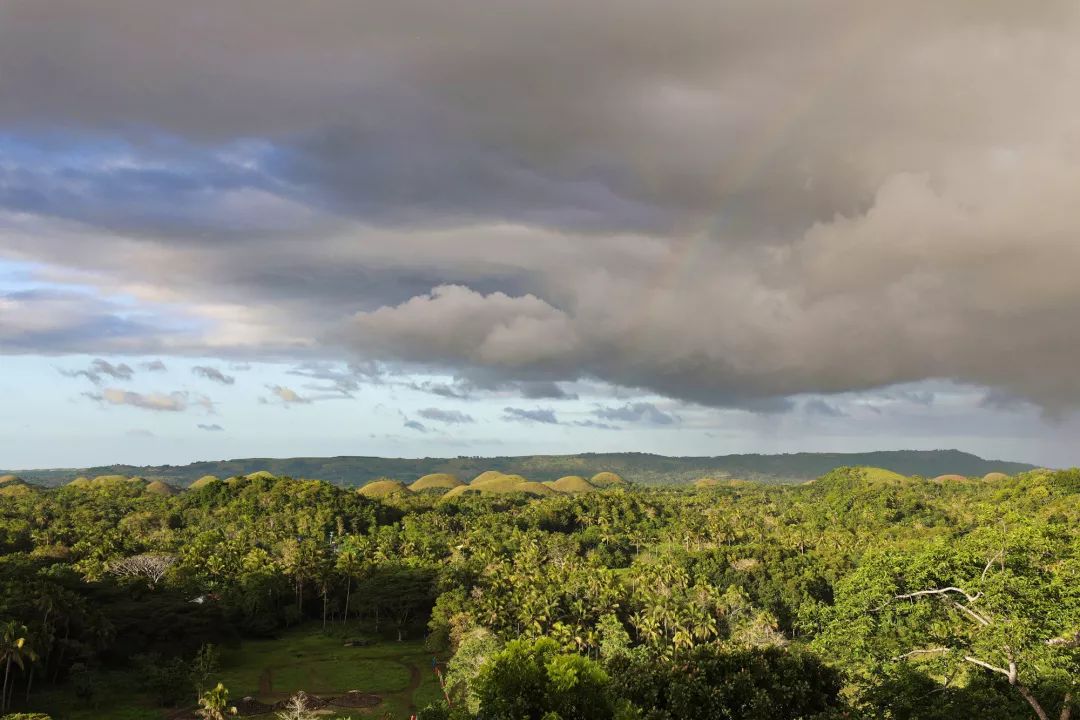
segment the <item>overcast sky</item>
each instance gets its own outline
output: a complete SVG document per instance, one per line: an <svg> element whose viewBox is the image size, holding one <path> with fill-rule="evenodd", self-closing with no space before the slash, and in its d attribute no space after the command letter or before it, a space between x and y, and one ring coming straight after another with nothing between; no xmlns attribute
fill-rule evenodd
<svg viewBox="0 0 1080 720"><path fill-rule="evenodd" d="M1048 465L1080 464L1080 281L1080 6L1075 1L913 0L904 3L573 0L214 1L8 0L0 4L0 468L317 454L439 455L641 450L674 454L949 447Z"/></svg>

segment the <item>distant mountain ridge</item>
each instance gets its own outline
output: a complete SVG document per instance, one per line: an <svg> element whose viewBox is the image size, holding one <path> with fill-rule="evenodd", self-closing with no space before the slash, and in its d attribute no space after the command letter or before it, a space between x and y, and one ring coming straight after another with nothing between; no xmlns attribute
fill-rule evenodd
<svg viewBox="0 0 1080 720"><path fill-rule="evenodd" d="M14 472L22 479L44 485L59 485L79 476L123 475L162 480L183 487L208 474L223 478L265 470L277 475L318 479L344 486L360 486L384 476L408 483L430 473L450 473L466 481L488 469L522 476L542 483L568 475L590 476L601 471L613 471L632 483L655 485L683 485L704 477L727 477L774 483L795 483L809 481L839 466L871 466L885 468L906 475L932 477L948 474L980 476L993 471L1013 474L1036 468L1030 464L986 459L956 450L904 450L846 453L741 454L706 457L673 457L643 453L598 453L504 457L390 458L356 456L280 458L255 458L197 462L186 465L138 466L121 464L86 468L27 470Z"/></svg>

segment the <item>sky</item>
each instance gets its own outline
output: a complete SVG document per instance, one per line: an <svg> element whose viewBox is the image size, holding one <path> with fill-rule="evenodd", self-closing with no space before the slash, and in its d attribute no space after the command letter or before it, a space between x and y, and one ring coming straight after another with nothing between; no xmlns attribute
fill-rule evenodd
<svg viewBox="0 0 1080 720"><path fill-rule="evenodd" d="M1071 1L915 0L904 3L731 1L398 0L387 2L248 0L184 2L9 0L0 4L0 467L11 469L297 455L456 456L634 450L681 455L954 447L991 457L1055 466L1080 465L1080 282L1080 94L1080 6Z"/></svg>

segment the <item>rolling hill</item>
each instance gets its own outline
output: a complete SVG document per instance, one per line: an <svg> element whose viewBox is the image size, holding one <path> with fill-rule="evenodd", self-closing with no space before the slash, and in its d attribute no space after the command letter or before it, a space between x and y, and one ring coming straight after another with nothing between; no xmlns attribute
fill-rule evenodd
<svg viewBox="0 0 1080 720"><path fill-rule="evenodd" d="M275 475L321 479L343 486L361 486L378 478L393 478L408 484L428 474L445 473L460 478L472 478L489 469L539 482L553 481L566 476L594 477L600 472L612 472L633 483L652 485L687 485L703 477L740 479L774 483L797 483L812 479L840 466L875 466L902 474L929 477L951 474L980 477L993 472L1012 474L1032 469L1034 465L986 459L956 450L928 451L885 451L861 453L800 453L771 455L753 454L700 457L672 457L642 453L596 453L548 456L425 458L418 459L348 456L320 458L255 458L198 462L186 465L137 466L117 465L87 468L20 470L15 473L23 480L43 485L60 485L77 476L137 476L184 488L205 475L226 478L265 470Z"/></svg>

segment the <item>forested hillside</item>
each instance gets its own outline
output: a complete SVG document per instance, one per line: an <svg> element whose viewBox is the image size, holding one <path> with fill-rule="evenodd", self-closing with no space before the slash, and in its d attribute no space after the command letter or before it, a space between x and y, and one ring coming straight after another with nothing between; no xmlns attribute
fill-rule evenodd
<svg viewBox="0 0 1080 720"><path fill-rule="evenodd" d="M0 620L3 624L4 704L11 709L52 713L54 718L193 718L198 697L205 717L224 717L229 706L246 715L300 702L305 708L278 717L311 718L311 706L347 717L343 702L391 717L573 720L712 718L775 720L802 718L1068 718L1080 692L1080 471L1036 471L1008 477L920 479L877 468L841 468L799 487L727 482L701 488L650 488L615 482L610 475L566 480L560 490L529 492L537 483L494 472L467 485L430 477L417 488L373 498L329 483L258 475L227 480L207 479L188 491L118 477L45 490L15 483L0 496Z"/></svg>
<svg viewBox="0 0 1080 720"><path fill-rule="evenodd" d="M931 451L887 451L863 453L801 453L774 455L731 455L708 457L670 457L641 453L594 453L562 456L474 457L409 459L369 457L295 458L257 458L192 463L184 466L147 466L115 465L76 469L32 470L15 473L28 480L48 485L58 485L80 476L88 477L118 475L156 478L185 487L202 476L231 477L263 470L282 476L320 479L343 486L359 486L376 479L389 478L407 482L431 473L448 473L467 478L492 469L508 474L518 474L542 482L568 475L590 475L610 469L633 483L657 485L688 484L703 477L728 477L765 482L788 483L805 482L840 466L870 466L886 468L902 474L929 477L950 474L980 477L990 472L1018 473L1035 468L1029 464L985 459L955 450Z"/></svg>

